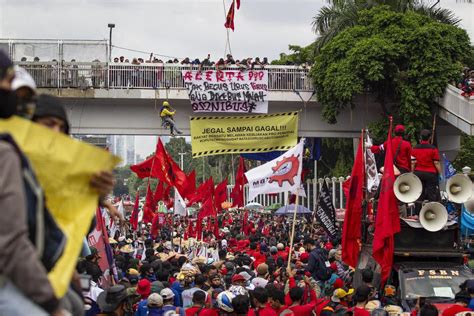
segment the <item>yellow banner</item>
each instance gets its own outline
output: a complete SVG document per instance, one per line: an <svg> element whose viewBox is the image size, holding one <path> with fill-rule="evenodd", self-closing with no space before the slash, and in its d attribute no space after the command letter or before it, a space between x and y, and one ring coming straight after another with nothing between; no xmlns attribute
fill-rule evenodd
<svg viewBox="0 0 474 316"><path fill-rule="evenodd" d="M89 185L90 178L95 173L102 170L111 170L119 163L119 158L112 155L104 150L76 140L21 118L16 117L6 120L0 120L0 132L7 132L13 136L18 145L29 159L32 165L45 194L47 206L67 237L67 243L63 255L49 274L49 278L57 297L63 297L69 286L85 236L88 231L98 203L98 195Z"/></svg>
<svg viewBox="0 0 474 316"><path fill-rule="evenodd" d="M295 146L297 142L298 122L298 112L287 112L264 115L208 117L204 116L190 118L190 125L192 145L192 154L193 158L212 155L236 153L256 153L274 151L285 151L290 149Z"/></svg>

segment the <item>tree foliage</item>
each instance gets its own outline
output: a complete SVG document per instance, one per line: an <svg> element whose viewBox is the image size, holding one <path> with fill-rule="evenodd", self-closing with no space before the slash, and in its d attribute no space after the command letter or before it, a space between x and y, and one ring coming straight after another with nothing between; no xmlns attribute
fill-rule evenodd
<svg viewBox="0 0 474 316"><path fill-rule="evenodd" d="M459 173L463 167L468 166L474 170L474 137L464 134L461 139L461 148L456 158L453 162L453 165Z"/></svg>
<svg viewBox="0 0 474 316"><path fill-rule="evenodd" d="M314 47L314 43L304 47L296 45L289 45L289 49L292 53L290 54L280 53L280 59L272 61L272 65L301 65L305 63L313 64L314 58L314 51L315 51Z"/></svg>
<svg viewBox="0 0 474 316"><path fill-rule="evenodd" d="M323 118L334 125L337 121L337 116L349 106L354 107L353 97L360 94L370 93L375 95L381 107L381 113L394 116L395 121L406 124L409 136L414 136L417 131L431 124L431 107L437 98L442 96L445 88L450 80L457 77L462 66L461 61L465 60L469 51L469 38L466 32L458 27L438 22L428 17L414 12L398 13L385 6L378 6L371 9L360 11L357 25L342 31L322 49L316 60L311 72L319 100L323 106Z"/></svg>
<svg viewBox="0 0 474 316"><path fill-rule="evenodd" d="M315 50L319 51L336 36L345 29L352 27L358 24L361 11L385 4L389 8L394 11L403 13L408 12L416 12L439 22L454 25L458 24L460 20L450 10L434 6L430 3L425 4L423 0L333 0L329 0L327 5L323 7L313 19L313 30L319 36L315 43Z"/></svg>

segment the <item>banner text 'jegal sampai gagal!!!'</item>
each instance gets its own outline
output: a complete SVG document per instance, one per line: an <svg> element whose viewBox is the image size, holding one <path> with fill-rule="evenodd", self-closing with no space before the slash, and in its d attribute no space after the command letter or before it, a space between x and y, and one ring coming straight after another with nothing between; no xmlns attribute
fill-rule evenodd
<svg viewBox="0 0 474 316"><path fill-rule="evenodd" d="M238 116L228 117L191 117L190 122L193 158L212 155L235 153L253 153L275 151L285 151L290 149L295 146L297 142L298 120L298 112L287 112L264 115Z"/></svg>
<svg viewBox="0 0 474 316"><path fill-rule="evenodd" d="M255 70L243 71L237 70L220 70L194 71L186 70L182 71L183 78L185 87L187 88L192 108L194 112L237 113L268 113L268 70Z"/></svg>

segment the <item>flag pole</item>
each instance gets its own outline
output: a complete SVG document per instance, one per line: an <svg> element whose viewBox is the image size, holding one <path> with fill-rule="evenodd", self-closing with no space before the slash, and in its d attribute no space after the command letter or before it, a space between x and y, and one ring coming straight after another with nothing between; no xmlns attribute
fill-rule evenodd
<svg viewBox="0 0 474 316"><path fill-rule="evenodd" d="M288 263L287 267L290 268L291 264L291 258L293 250L294 237L295 229L296 218L298 203L299 205L299 187L297 190L296 196L295 207L293 215L293 220L291 233L290 238L290 248L289 252Z"/></svg>

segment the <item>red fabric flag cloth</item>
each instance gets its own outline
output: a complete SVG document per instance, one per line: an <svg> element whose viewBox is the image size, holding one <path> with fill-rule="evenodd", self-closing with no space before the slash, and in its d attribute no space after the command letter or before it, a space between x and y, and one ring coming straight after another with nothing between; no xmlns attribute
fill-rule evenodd
<svg viewBox="0 0 474 316"><path fill-rule="evenodd" d="M234 31L234 18L235 14L234 3L232 3L227 14L225 25L225 28L229 28L233 30L231 31Z"/></svg>
<svg viewBox="0 0 474 316"><path fill-rule="evenodd" d="M181 197L184 199L189 199L196 191L196 175L195 170L193 170L187 175L186 184L184 189L183 192L180 192Z"/></svg>
<svg viewBox="0 0 474 316"><path fill-rule="evenodd" d="M237 8L238 9L240 9L240 0L236 0Z"/></svg>
<svg viewBox="0 0 474 316"><path fill-rule="evenodd" d="M238 171L237 169L235 180L235 184L230 196L232 199L233 203L233 207L244 207L244 186L247 181L245 174L246 171L244 158L240 157L239 162Z"/></svg>
<svg viewBox="0 0 474 316"><path fill-rule="evenodd" d="M202 201L212 194L213 194L214 188L214 183L212 177L209 178L209 179L201 184L196 191L188 200L188 206Z"/></svg>
<svg viewBox="0 0 474 316"><path fill-rule="evenodd" d="M222 208L221 204L227 200L227 179L226 179L220 183L216 186L214 194L215 208L217 212L221 212Z"/></svg>
<svg viewBox="0 0 474 316"><path fill-rule="evenodd" d="M248 220L249 214L248 210L246 210L243 216L242 230L245 235L248 235L250 230L250 225L248 225Z"/></svg>
<svg viewBox="0 0 474 316"><path fill-rule="evenodd" d="M154 215L154 209L155 211L156 204L153 199L153 193L151 190L150 186L148 185L147 189L147 193L145 203L143 210L143 217L142 221L145 223L151 223L153 219Z"/></svg>
<svg viewBox="0 0 474 316"><path fill-rule="evenodd" d="M132 226L133 230L137 231L138 222L139 204L139 192L137 191L136 195L136 199L132 213L130 219L130 223Z"/></svg>
<svg viewBox="0 0 474 316"><path fill-rule="evenodd" d="M154 240L158 236L159 226L159 214L155 214L152 221L152 225L151 228L150 233Z"/></svg>
<svg viewBox="0 0 474 316"><path fill-rule="evenodd" d="M163 201L164 193L164 183L161 181L160 180L156 187L153 197L153 202L154 200L155 206L159 201Z"/></svg>
<svg viewBox="0 0 474 316"><path fill-rule="evenodd" d="M217 213L215 208L213 204L213 197L211 196L209 196L204 202L200 211L198 214L198 220L201 219L208 217L216 216Z"/></svg>
<svg viewBox="0 0 474 316"><path fill-rule="evenodd" d="M380 265L382 269L381 276L382 285L388 278L393 264L394 242L394 235L400 231L400 224L399 213L396 196L393 190L393 186L395 179L393 164L393 158L392 153L393 151L391 139L392 127L392 120L390 117L390 126L388 136L386 152L384 164L384 172L381 183L381 188L377 211L373 243L373 257Z"/></svg>
<svg viewBox="0 0 474 316"><path fill-rule="evenodd" d="M138 164L130 166L130 168L139 178L144 179L142 178L150 177L157 178L157 166L155 167L153 163L153 161L155 157L153 156ZM152 171L152 165L153 167L154 171L153 173Z"/></svg>
<svg viewBox="0 0 474 316"><path fill-rule="evenodd" d="M365 172L362 146L363 142L363 134L361 136L357 152L350 179L349 192L346 204L346 210L343 224L342 239L342 258L344 262L353 267L356 267L360 251L361 235L362 206L363 194L364 176Z"/></svg>

